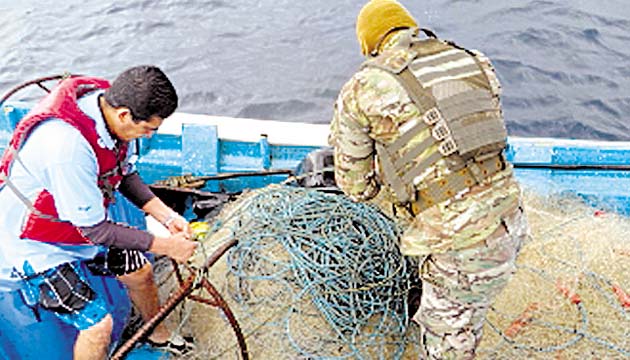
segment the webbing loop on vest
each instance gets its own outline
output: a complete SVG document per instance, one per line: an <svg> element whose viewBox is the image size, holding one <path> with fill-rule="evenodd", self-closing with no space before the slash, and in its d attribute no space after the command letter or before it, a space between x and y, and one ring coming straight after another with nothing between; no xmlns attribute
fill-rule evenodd
<svg viewBox="0 0 630 360"><path fill-rule="evenodd" d="M376 142L375 147L379 156L379 160L385 179L394 192L398 200L403 203L407 203L415 200L415 191L403 183L401 178L398 174L396 169L392 161L392 156L383 144Z"/></svg>

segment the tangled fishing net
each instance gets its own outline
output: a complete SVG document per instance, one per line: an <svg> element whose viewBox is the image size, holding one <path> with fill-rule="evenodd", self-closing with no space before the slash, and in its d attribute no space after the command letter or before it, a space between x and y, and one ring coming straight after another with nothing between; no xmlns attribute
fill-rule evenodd
<svg viewBox="0 0 630 360"><path fill-rule="evenodd" d="M209 231L195 260L199 265L220 245L236 237L238 245L209 270L210 279L227 300L244 333L251 359L418 359L419 328L408 320L408 302L417 278L417 263L399 254L397 246L398 228L373 206L353 203L344 197L306 189L272 186L250 192L225 208L217 218L208 221ZM614 214L597 211L572 198L543 198L526 193L525 202L533 237L521 250L516 274L488 313L483 340L478 350L478 359L618 359L630 357L630 298L625 291L630 290L630 248L625 237L630 231L630 220ZM196 337L197 351L184 357L203 359L239 359L239 349L230 326L219 310L187 301L168 320L179 332ZM175 288L169 271L162 271L163 296Z"/></svg>
<svg viewBox="0 0 630 360"><path fill-rule="evenodd" d="M334 359L357 358L400 358L408 345L417 339L409 339L406 333L409 320L407 312L408 291L417 277L415 259L402 257L398 249L398 230L394 223L372 206L354 203L346 197L303 188L272 186L248 194L226 209L213 221L210 233L202 242L202 249L194 262L201 264L214 248L232 238L237 238L239 242L225 258L225 270L214 267L211 272L221 271L215 284L223 283L224 294L246 335L251 358L325 358ZM215 335L218 330L233 336L225 325L221 330L200 324L208 334L209 347L204 354L196 353L199 358L224 358L223 347L231 342L217 344ZM197 314L191 317L192 323L201 316Z"/></svg>
<svg viewBox="0 0 630 360"><path fill-rule="evenodd" d="M534 240L522 248L518 261L518 270L489 313L487 318L484 339L478 352L481 359L621 359L630 357L630 297L627 292L630 288L630 245L626 239L630 229L630 219L611 213L603 212L584 205L578 198L562 197L541 198L529 193L524 198Z"/></svg>

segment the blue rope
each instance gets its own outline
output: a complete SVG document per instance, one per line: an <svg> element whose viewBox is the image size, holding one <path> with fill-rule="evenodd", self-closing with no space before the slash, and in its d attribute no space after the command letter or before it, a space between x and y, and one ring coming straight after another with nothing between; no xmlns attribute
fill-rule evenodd
<svg viewBox="0 0 630 360"><path fill-rule="evenodd" d="M243 306L277 301L280 292L289 292L290 304L281 317L288 341L299 355L315 359L377 358L382 359L401 358L407 344L406 334L409 321L407 313L407 294L411 279L417 267L413 260L402 256L398 248L399 228L374 206L356 203L343 196L306 189L289 187L270 187L249 195L233 215L237 220L231 230L240 243L228 254L229 281L235 299ZM320 343L337 344L331 347L307 347L291 321L305 301L309 301L331 328L328 339L319 339ZM257 286L282 289L265 295L268 299L251 299ZM327 353L327 348L334 349L334 353Z"/></svg>

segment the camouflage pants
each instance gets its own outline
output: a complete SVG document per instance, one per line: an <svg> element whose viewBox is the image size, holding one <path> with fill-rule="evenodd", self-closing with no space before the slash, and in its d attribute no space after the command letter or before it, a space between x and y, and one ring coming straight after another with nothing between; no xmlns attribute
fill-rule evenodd
<svg viewBox="0 0 630 360"><path fill-rule="evenodd" d="M420 324L425 359L472 359L475 355L475 350L481 339L485 316L490 306L514 273L516 257L524 240L529 236L529 229L525 215L520 208L503 219L503 225L488 238L476 246L446 253L429 255L420 266L420 276L423 282L420 308L414 316L414 321Z"/></svg>

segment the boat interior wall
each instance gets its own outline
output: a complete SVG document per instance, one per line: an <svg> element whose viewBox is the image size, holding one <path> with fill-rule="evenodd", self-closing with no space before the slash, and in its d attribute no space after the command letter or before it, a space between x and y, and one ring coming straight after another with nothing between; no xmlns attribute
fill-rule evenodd
<svg viewBox="0 0 630 360"><path fill-rule="evenodd" d="M189 174L200 176L231 172L245 172L281 169L295 169L308 153L327 145L328 126L324 124L313 124L234 118L194 114L176 113L168 118L153 137L139 140L137 166L146 182L151 183L168 177ZM626 190L630 187L630 142L597 141L549 138L532 138L508 137L507 157L514 165L517 176L523 187L545 195L552 194L567 194L580 197L595 207L630 215L630 199ZM246 188L255 188L283 180L287 175L275 175L216 181L208 181L206 191L238 192ZM0 112L0 151L9 142L11 129L28 110L27 104L17 102L5 104Z"/></svg>
<svg viewBox="0 0 630 360"><path fill-rule="evenodd" d="M225 140L233 140L249 142L257 142L263 133L269 138L269 142L275 145L302 145L318 147L327 146L328 124L312 124L281 121L238 118L195 114L183 113L175 113L158 129L158 134L182 135L183 124L192 124L215 125L219 128L219 137Z"/></svg>

